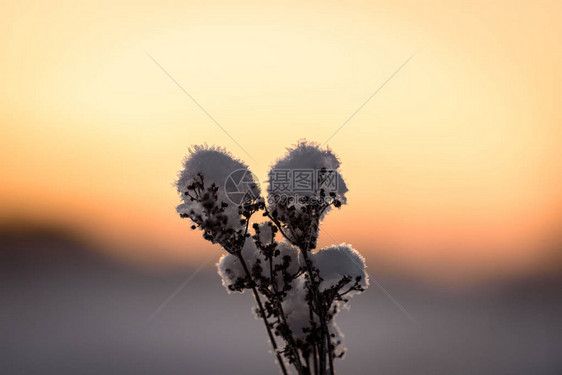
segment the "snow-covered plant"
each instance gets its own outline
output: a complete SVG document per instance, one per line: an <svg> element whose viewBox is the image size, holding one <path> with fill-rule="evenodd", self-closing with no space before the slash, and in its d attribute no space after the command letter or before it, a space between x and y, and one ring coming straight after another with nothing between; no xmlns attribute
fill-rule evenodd
<svg viewBox="0 0 562 375"><path fill-rule="evenodd" d="M203 230L203 237L213 243L219 243L228 253L239 253L244 245L249 219L259 208L263 208L263 200L259 199L260 192L256 182L252 180L247 186L240 200L234 204L231 198L227 197L225 188L231 180L233 174L242 172L244 176L250 175L248 168L245 164L235 159L223 149L203 146L194 146L185 160L183 169L176 184L183 202L177 208L177 212L184 218L189 217L193 222L192 230L198 227Z"/></svg>
<svg viewBox="0 0 562 375"><path fill-rule="evenodd" d="M347 187L339 171L340 161L329 149L323 150L316 144L301 140L273 165L268 174L269 180L267 205L261 194L257 181L246 165L221 148L196 146L190 150L176 185L183 202L176 208L181 217L192 219L192 229L199 228L207 240L221 245L226 251L217 265L223 284L229 292L243 292L250 289L256 301L256 316L262 319L282 373L287 375L289 370L286 364L291 364L298 375L317 375L334 374L334 359L343 357L342 336L334 319L339 310L348 304L350 298L364 291L369 282L362 255L345 243L315 251L321 221L332 207L340 208L346 201ZM264 222L255 222L255 213L260 213Z"/></svg>

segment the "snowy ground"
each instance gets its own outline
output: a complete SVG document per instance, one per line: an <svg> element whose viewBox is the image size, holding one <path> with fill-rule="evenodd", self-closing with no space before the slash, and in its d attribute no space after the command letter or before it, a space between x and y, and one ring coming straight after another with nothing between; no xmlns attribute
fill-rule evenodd
<svg viewBox="0 0 562 375"><path fill-rule="evenodd" d="M9 375L32 374L51 375L86 374L276 374L277 370L273 362L261 323L250 316L251 296L227 295L211 266L196 277L152 320L147 319L192 271L170 275L152 275L111 263L91 254L88 249L69 240L40 236L36 238L2 238L0 253L0 373ZM434 289L404 280L378 279L406 309L414 321L401 311L374 285L364 294L354 299L351 311L340 313L339 320L349 352L347 358L337 363L338 373L351 375L370 374L562 374L562 302L561 277L540 280L534 279L508 285L497 285L470 291Z"/></svg>

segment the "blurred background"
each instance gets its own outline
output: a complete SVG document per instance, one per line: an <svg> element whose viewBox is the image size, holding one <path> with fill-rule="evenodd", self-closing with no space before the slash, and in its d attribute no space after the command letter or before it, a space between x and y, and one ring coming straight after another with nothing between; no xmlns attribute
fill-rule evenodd
<svg viewBox="0 0 562 375"><path fill-rule="evenodd" d="M370 275L376 282L337 318L350 352L338 366L340 374L562 374L562 192L562 129L558 92L562 83L560 3L556 1L406 1L352 2L318 1L265 4L256 1L218 2L0 1L0 128L0 362L6 374L254 374L277 373L262 327L251 315L251 295L227 295L214 268L222 250L207 243L174 213L179 200L173 184L189 145L206 143L223 146L248 163L265 188L268 166L299 138L325 143L339 155L349 191L348 205L329 214L322 226L320 246L349 242L365 256ZM226 134L175 84L174 79L224 128Z"/></svg>

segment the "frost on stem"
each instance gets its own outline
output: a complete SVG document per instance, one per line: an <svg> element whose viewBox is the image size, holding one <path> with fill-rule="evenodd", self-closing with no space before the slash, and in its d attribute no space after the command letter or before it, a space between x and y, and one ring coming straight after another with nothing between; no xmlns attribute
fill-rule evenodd
<svg viewBox="0 0 562 375"><path fill-rule="evenodd" d="M203 232L203 237L213 243L219 243L229 252L239 251L244 241L245 228L252 213L256 211L263 204L259 197L261 193L256 182L246 185L247 190L240 204L234 204L227 196L225 188L230 175L237 171L248 171L248 167L242 162L237 160L224 150L220 148L203 146L194 146L185 160L183 169L180 173L176 186L183 202L176 209L182 218L190 218L194 224L191 229L199 227Z"/></svg>
<svg viewBox="0 0 562 375"><path fill-rule="evenodd" d="M285 229L285 234L291 242L297 246L310 250L315 248L318 235L319 222L333 206L338 208L346 202L345 194L348 190L339 170L340 162L333 152L328 149L322 150L317 143L300 141L293 148L289 148L285 156L277 160L268 173L268 213L274 221ZM285 179L286 183L282 184L277 183L280 176ZM307 182L311 179L310 184L303 185L303 182Z"/></svg>

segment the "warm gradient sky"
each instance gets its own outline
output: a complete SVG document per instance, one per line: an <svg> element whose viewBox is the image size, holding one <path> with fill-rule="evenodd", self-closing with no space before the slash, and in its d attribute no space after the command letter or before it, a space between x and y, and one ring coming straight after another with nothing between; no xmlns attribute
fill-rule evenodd
<svg viewBox="0 0 562 375"><path fill-rule="evenodd" d="M207 258L211 248L173 212L178 199L172 184L189 145L205 142L224 146L246 161L262 180L270 163L300 137L323 143L409 56L416 55L328 144L340 157L350 190L348 207L330 214L323 228L338 242L350 242L365 254L372 271L387 267L445 278L510 273L537 267L551 256L549 242L558 238L562 213L562 112L559 107L562 78L562 4L558 1L378 1L217 2L27 1L2 1L0 16L0 93L1 155L0 216L50 220L82 230L105 245L117 243L121 256L151 264L198 262ZM254 158L248 157L146 56L149 52ZM334 242L324 233L321 244Z"/></svg>

